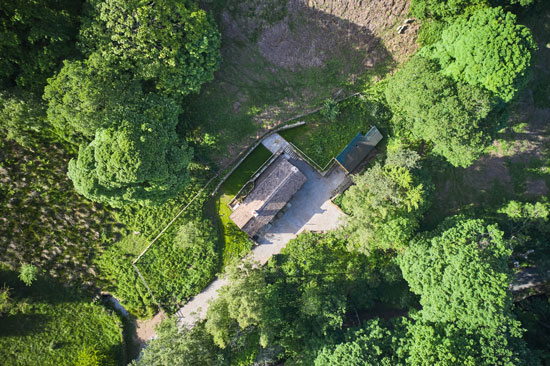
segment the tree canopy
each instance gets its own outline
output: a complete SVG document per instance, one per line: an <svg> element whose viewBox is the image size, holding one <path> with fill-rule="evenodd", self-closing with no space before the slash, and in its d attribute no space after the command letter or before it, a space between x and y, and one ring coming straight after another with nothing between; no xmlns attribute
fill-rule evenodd
<svg viewBox="0 0 550 366"><path fill-rule="evenodd" d="M463 14L469 14L478 9L489 7L491 4L496 5L519 4L522 6L527 6L532 4L535 0L413 0L411 4L411 12L413 16L423 19L430 18L438 20L452 21L454 18Z"/></svg>
<svg viewBox="0 0 550 366"><path fill-rule="evenodd" d="M47 119L53 126L57 134L64 139L70 142L76 143L85 141L89 142L94 136L96 131L100 128L113 126L117 122L112 120L116 112L127 105L133 105L141 103L144 98L139 82L127 73L118 71L106 63L98 53L94 53L87 59L83 61L65 61L64 65L56 75L49 79L44 91L44 99L48 102Z"/></svg>
<svg viewBox="0 0 550 366"><path fill-rule="evenodd" d="M83 1L71 0L1 0L0 5L0 28L2 35L0 42L0 51L2 55L0 59L0 82L6 87L15 85L40 94L47 78L54 72L62 60L78 54L76 47L76 38L80 24L79 17Z"/></svg>
<svg viewBox="0 0 550 366"><path fill-rule="evenodd" d="M451 79L441 74L438 64L423 57L415 56L390 79L386 91L387 100L402 129L410 134L416 139L421 139L434 143L434 152L445 157L452 165L465 167L471 165L484 151L491 141L494 134L502 119L501 111L493 110L494 101L490 93L480 88L466 84L462 82L456 83Z"/></svg>
<svg viewBox="0 0 550 366"><path fill-rule="evenodd" d="M342 204L345 210L350 213L345 230L351 234L350 243L352 247L362 253L367 253L376 249L398 249L404 247L418 226L418 220L426 201L428 191L424 185L414 173L414 169L418 166L419 155L413 151L408 150L402 151L398 150L393 152L389 150L388 157L384 165L377 163L361 175L354 177L354 185L345 192Z"/></svg>
<svg viewBox="0 0 550 366"><path fill-rule="evenodd" d="M92 9L81 32L86 51L90 53L98 50L104 59L124 69L131 70L138 79L152 81L161 92L176 95L184 95L198 91L203 83L211 80L220 63L220 35L213 19L194 2L170 0L151 2L143 0L92 0Z"/></svg>
<svg viewBox="0 0 550 366"><path fill-rule="evenodd" d="M517 322L509 318L495 327L466 327L460 324L450 323L429 322L419 317L412 322L405 321L407 331L400 350L407 365L450 365L481 366L503 365L507 366L522 365L534 365L532 357L521 340L521 331Z"/></svg>
<svg viewBox="0 0 550 366"><path fill-rule="evenodd" d="M487 89L506 102L512 100L528 81L530 69L533 63L534 52L537 48L530 31L527 27L517 24L516 16L499 7L481 9L468 16L460 17L444 30L440 41L424 51L426 55L437 60L441 66L443 74L451 77L456 80Z"/></svg>
<svg viewBox="0 0 550 366"><path fill-rule="evenodd" d="M78 192L97 202L107 203L113 206L119 206L125 203L138 203L146 205L159 204L176 195L183 190L189 179L187 167L191 158L191 151L184 142L180 140L175 131L179 109L173 100L152 94L146 97L141 106L121 106L120 111L113 116L116 120L110 121L116 126L97 130L93 141L87 145L81 145L77 159L72 159L69 163L68 174Z"/></svg>
<svg viewBox="0 0 550 366"><path fill-rule="evenodd" d="M503 232L493 225L486 225L482 220L458 220L451 228L442 227L441 232L430 238L423 237L412 242L405 252L400 261L403 274L412 291L420 295L423 308L424 319L432 321L449 322L464 321L474 325L481 326L499 321L509 309L510 301L508 290L509 276L507 261L511 253L510 244L503 239Z"/></svg>
<svg viewBox="0 0 550 366"><path fill-rule="evenodd" d="M175 318L171 318L162 322L157 328L157 338L148 343L142 350L139 360L131 362L132 366L170 366L174 365L189 366L202 365L209 366L218 365L217 361L216 350L211 337L204 331L204 327L200 326L195 327L191 330L178 327Z"/></svg>
<svg viewBox="0 0 550 366"><path fill-rule="evenodd" d="M373 319L367 321L361 329L347 333L345 341L333 346L324 347L317 355L315 362L315 366L330 366L334 365L343 366L395 366L400 365L397 352L398 346L398 341L401 333L397 327L391 330L380 324L380 319Z"/></svg>

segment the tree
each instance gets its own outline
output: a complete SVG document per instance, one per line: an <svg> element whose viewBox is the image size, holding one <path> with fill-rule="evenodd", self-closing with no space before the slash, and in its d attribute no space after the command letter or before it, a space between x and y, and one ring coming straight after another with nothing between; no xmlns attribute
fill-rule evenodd
<svg viewBox="0 0 550 366"><path fill-rule="evenodd" d="M198 91L203 83L211 80L220 63L220 35L212 18L208 15L193 1L181 1L171 0L152 2L141 0L93 0L92 9L80 35L88 52L98 50L103 58L127 70L132 70L139 79L153 81L161 92L176 95L184 95Z"/></svg>
<svg viewBox="0 0 550 366"><path fill-rule="evenodd" d="M231 337L235 333L231 331L237 329L236 324L241 330L251 326L259 326L267 317L265 302L266 298L267 285L265 281L265 273L262 268L257 268L251 261L247 261L238 265L229 266L226 278L230 284L221 288L218 292L218 298L209 308L207 314L207 320L205 324L205 328L212 336L217 346L224 348L227 346ZM264 346L267 345L268 334L263 332L261 340Z"/></svg>
<svg viewBox="0 0 550 366"><path fill-rule="evenodd" d="M189 180L187 168L192 152L176 134L175 127L178 121L179 108L172 100L152 94L146 97L141 106L120 106L120 110L112 115L112 125L117 126L97 130L94 140L90 144L81 146L77 158L69 162L68 175L79 193L94 201L108 204L115 207L134 202L144 205L157 205L176 195L182 191Z"/></svg>
<svg viewBox="0 0 550 366"><path fill-rule="evenodd" d="M458 16L465 14L470 14L476 10L488 7L492 5L520 4L522 6L527 6L532 4L535 0L413 0L411 4L411 14L416 17L423 19L430 18L451 22Z"/></svg>
<svg viewBox="0 0 550 366"><path fill-rule="evenodd" d="M440 73L440 69L436 63L425 58L416 56L412 58L406 65L391 78L386 89L386 98L399 123L398 127L412 135L416 139L421 139L434 143L434 152L445 157L452 165L466 167L472 164L485 150L503 119L502 112L494 107L494 101L490 93L479 88L461 82L457 83Z"/></svg>
<svg viewBox="0 0 550 366"><path fill-rule="evenodd" d="M378 260L347 250L345 241L334 234L324 236L319 234L305 233L292 240L280 254L274 257L263 267L254 267L249 261L230 268L227 278L229 284L219 290L219 297L208 309L205 328L213 337L218 346L227 349L240 342L248 342L246 348L273 346L282 348L287 358L298 362L313 361L324 337L342 328L348 311L352 309L363 309L373 305L375 289L379 282L373 272Z"/></svg>
<svg viewBox="0 0 550 366"><path fill-rule="evenodd" d="M416 152L408 150L404 151L389 151L385 165L378 163L361 175L354 177L354 185L345 192L342 204L345 210L350 213L344 231L350 234L349 244L351 248L365 254L377 249L389 250L403 248L418 226L418 220L426 203L427 191L417 176L413 172L420 157Z"/></svg>
<svg viewBox="0 0 550 366"><path fill-rule="evenodd" d="M200 325L196 326L192 329L188 329L184 327L179 328L174 317L162 322L157 328L157 338L149 342L147 346L142 350L138 361L132 361L131 365L136 366L171 366L175 365L188 366L203 365L207 366L212 365L218 365L217 358L217 350L209 334L205 332L204 327Z"/></svg>
<svg viewBox="0 0 550 366"><path fill-rule="evenodd" d="M460 322L479 327L490 327L500 323L507 318L511 304L511 299L508 290L510 275L507 264L511 251L510 244L503 237L503 233L494 225L487 225L481 220L470 220L457 217L444 222L432 236L424 235L412 242L400 259L400 265L404 276L413 292L421 296L423 320L435 322Z"/></svg>
<svg viewBox="0 0 550 366"><path fill-rule="evenodd" d="M38 136L47 137L53 136L51 129L44 116L45 112L44 108L39 98L30 93L21 92L21 90L13 90L10 92L0 91L0 122L0 133L8 139L16 141L19 144L26 147L32 147Z"/></svg>
<svg viewBox="0 0 550 366"><path fill-rule="evenodd" d="M93 139L96 131L100 128L111 127L117 121L113 121L113 115L119 109L129 105L140 105L145 98L138 81L132 80L132 76L116 69L106 63L97 52L84 61L65 61L64 65L56 75L49 79L44 91L44 98L48 103L48 120L61 138L73 143L88 142Z"/></svg>
<svg viewBox="0 0 550 366"><path fill-rule="evenodd" d="M399 261L403 274L412 291L420 295L421 310L406 321L407 333L401 351L408 364L425 365L529 365L536 361L523 342L520 325L511 312L511 297L508 289L511 277L508 265L511 249L510 243L503 238L504 234L496 225L487 225L484 221L457 216L446 219L434 232L421 234L414 240Z"/></svg>
<svg viewBox="0 0 550 366"><path fill-rule="evenodd" d="M376 289L381 283L376 271L383 261L378 255L368 256L347 250L347 241L336 233L326 235L309 233L303 233L287 244L280 254L268 261L266 278L268 285L266 301L267 316L261 320L274 339L272 343L283 347L286 355L296 363L312 364L318 351L326 342L325 338L330 337L341 330L349 314L355 315L357 311L371 307L376 299Z"/></svg>
<svg viewBox="0 0 550 366"><path fill-rule="evenodd" d="M26 263L21 266L20 270L19 279L24 282L27 286L31 286L33 282L37 279L38 269L37 267L31 264L26 264Z"/></svg>
<svg viewBox="0 0 550 366"><path fill-rule="evenodd" d="M402 331L396 327L391 330L383 326L379 319L371 319L366 322L362 328L356 331L347 333L345 337L345 341L334 346L324 347L318 354L315 360L315 366L330 366L334 365L343 366L393 366L404 365L398 360L397 353L398 344L397 341L401 335Z"/></svg>
<svg viewBox="0 0 550 366"><path fill-rule="evenodd" d="M0 27L2 34L0 42L0 51L2 55L0 59L0 81L4 87L16 85L40 94L47 79L56 69L62 60L77 54L75 41L79 26L79 17L83 1L63 0L42 0L38 1L18 0L2 0L0 8Z"/></svg>
<svg viewBox="0 0 550 366"><path fill-rule="evenodd" d="M498 213L503 215L498 217L500 225L506 230L514 249L514 261L518 261L522 267L529 266L537 272L544 278L547 274L550 267L550 247L549 243L550 233L550 203L546 197L535 203L525 202L511 201L498 210Z"/></svg>
<svg viewBox="0 0 550 366"><path fill-rule="evenodd" d="M490 366L497 365L513 366L537 364L521 339L522 332L517 321L509 319L495 328L477 327L472 328L453 323L433 323L417 318L414 322L404 320L408 331L402 341L402 346L399 352L406 361L406 365L423 365L427 366L436 365Z"/></svg>
<svg viewBox="0 0 550 366"><path fill-rule="evenodd" d="M437 60L441 66L443 74L451 77L456 80L487 89L506 102L511 101L527 83L535 52L537 47L528 28L522 25L517 24L515 15L499 7L481 9L468 16L459 17L454 23L443 31L441 40L430 47L422 53Z"/></svg>

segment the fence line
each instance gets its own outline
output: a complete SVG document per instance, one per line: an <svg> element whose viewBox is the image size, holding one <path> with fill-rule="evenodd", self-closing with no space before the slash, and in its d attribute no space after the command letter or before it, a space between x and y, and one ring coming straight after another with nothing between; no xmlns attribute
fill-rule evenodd
<svg viewBox="0 0 550 366"><path fill-rule="evenodd" d="M331 167L335 160L335 158L331 158L324 168L323 168L310 157L291 142L289 140L288 142L292 148L298 152L304 159L308 161L309 164L314 166L318 171L320 174L324 176Z"/></svg>
<svg viewBox="0 0 550 366"><path fill-rule="evenodd" d="M181 215L196 199L204 190L217 176L216 174L215 176L210 179L199 191L187 205L169 222L165 228L161 230L161 231L148 245L141 253L133 262L133 264L137 263L139 260L156 240L178 219Z"/></svg>
<svg viewBox="0 0 550 366"><path fill-rule="evenodd" d="M135 270L151 296L156 305L164 312L166 313L164 309L161 305L156 299L153 293L149 287L147 283L135 264L133 262L131 265Z"/></svg>

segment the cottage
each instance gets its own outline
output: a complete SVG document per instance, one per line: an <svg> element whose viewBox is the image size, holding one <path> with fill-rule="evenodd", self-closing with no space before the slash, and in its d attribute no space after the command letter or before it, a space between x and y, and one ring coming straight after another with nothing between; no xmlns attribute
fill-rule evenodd
<svg viewBox="0 0 550 366"><path fill-rule="evenodd" d="M257 235L262 228L270 222L307 180L304 174L295 166L288 161L284 155L281 155L264 171L256 181L253 189L243 201L243 202L236 206L230 217L237 226L251 237Z"/></svg>

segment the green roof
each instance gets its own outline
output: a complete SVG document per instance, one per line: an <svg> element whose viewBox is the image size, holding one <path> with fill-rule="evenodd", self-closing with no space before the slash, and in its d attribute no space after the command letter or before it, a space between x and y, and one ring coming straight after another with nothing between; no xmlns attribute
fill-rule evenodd
<svg viewBox="0 0 550 366"><path fill-rule="evenodd" d="M350 173L358 166L383 138L383 136L374 125L365 135L358 133L336 158L336 159L345 170Z"/></svg>

